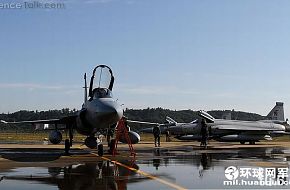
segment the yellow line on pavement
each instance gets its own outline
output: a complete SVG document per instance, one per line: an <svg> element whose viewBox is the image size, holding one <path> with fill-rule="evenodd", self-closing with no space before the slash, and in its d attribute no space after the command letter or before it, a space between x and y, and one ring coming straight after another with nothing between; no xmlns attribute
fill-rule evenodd
<svg viewBox="0 0 290 190"><path fill-rule="evenodd" d="M106 160L123 167L127 169L135 172L146 177L157 181L161 183L177 190L185 190L187 189L180 186L170 182L157 177L150 174L146 172L139 170L136 169L132 167L130 167L117 161L111 160L110 159L105 157L100 157L105 160ZM98 156L98 155L94 153L90 153L97 156Z"/></svg>

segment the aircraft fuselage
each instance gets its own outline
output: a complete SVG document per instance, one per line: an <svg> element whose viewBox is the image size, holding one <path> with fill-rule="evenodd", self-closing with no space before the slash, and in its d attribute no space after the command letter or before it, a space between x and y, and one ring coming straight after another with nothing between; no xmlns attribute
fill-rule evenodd
<svg viewBox="0 0 290 190"><path fill-rule="evenodd" d="M117 102L112 98L100 98L96 99L89 100L83 105L82 109L78 114L77 120L77 124L76 128L79 133L87 136L95 134L99 129L107 128L114 124L116 124L123 116L123 111Z"/></svg>
<svg viewBox="0 0 290 190"><path fill-rule="evenodd" d="M218 141L224 141L243 142L265 140L271 140L271 133L276 131L278 132L285 131L285 126L280 124L270 123L271 122L266 123L258 121L249 121L227 120L217 119L211 123L207 123L209 131L209 137ZM170 127L173 133L176 133L177 139L184 140L200 140L201 138L200 132L201 128L200 122L196 124L179 125L172 127Z"/></svg>

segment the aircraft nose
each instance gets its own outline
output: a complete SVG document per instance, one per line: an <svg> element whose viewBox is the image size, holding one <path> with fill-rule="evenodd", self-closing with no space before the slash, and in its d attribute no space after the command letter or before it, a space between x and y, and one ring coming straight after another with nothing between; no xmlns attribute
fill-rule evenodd
<svg viewBox="0 0 290 190"><path fill-rule="evenodd" d="M103 101L101 107L102 107L101 110L102 110L101 114L99 113L101 117L104 121L107 121L112 124L115 123L120 120L123 116L123 109L122 111L121 106L118 105L117 102L113 101Z"/></svg>
<svg viewBox="0 0 290 190"><path fill-rule="evenodd" d="M285 126L285 132L290 132L290 125L288 124L286 125Z"/></svg>

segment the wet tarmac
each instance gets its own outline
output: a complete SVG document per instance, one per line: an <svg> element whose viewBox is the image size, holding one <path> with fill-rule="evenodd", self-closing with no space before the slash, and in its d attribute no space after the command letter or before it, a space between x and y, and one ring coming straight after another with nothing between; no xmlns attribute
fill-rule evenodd
<svg viewBox="0 0 290 190"><path fill-rule="evenodd" d="M15 190L21 189L22 190L50 190L54 189L69 190L78 190L101 189L108 190L112 189L125 190L135 189L139 190L148 189L259 189L289 189L290 187L287 183L289 180L290 149L286 147L277 147L233 148L200 150L191 146L173 147L139 149L135 160L126 153L122 153L113 159L109 154L99 158L94 151L85 150L76 148L72 150L72 156L63 156L63 152L61 149L13 148L8 148L0 149L0 189ZM281 184L272 182L280 180ZM273 181L270 183L266 184L267 180ZM227 169L232 169L228 174ZM261 184L260 181L266 181Z"/></svg>

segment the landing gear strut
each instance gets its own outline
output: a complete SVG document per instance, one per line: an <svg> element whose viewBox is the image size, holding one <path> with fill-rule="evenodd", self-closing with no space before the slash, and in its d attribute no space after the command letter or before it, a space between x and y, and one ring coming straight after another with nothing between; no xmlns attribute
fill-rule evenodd
<svg viewBox="0 0 290 190"><path fill-rule="evenodd" d="M73 130L72 125L67 124L66 127L66 136L68 131L69 135L69 139L68 137L65 141L65 155L69 155L70 148L72 147L73 135Z"/></svg>
<svg viewBox="0 0 290 190"><path fill-rule="evenodd" d="M70 141L71 140L67 139L65 141L65 155L69 155L70 145Z"/></svg>
<svg viewBox="0 0 290 190"><path fill-rule="evenodd" d="M99 156L103 156L104 152L103 148L103 144L99 144L98 147L98 154Z"/></svg>
<svg viewBox="0 0 290 190"><path fill-rule="evenodd" d="M114 139L112 139L109 144L109 152L108 150L109 154L113 154L115 146L116 140Z"/></svg>

